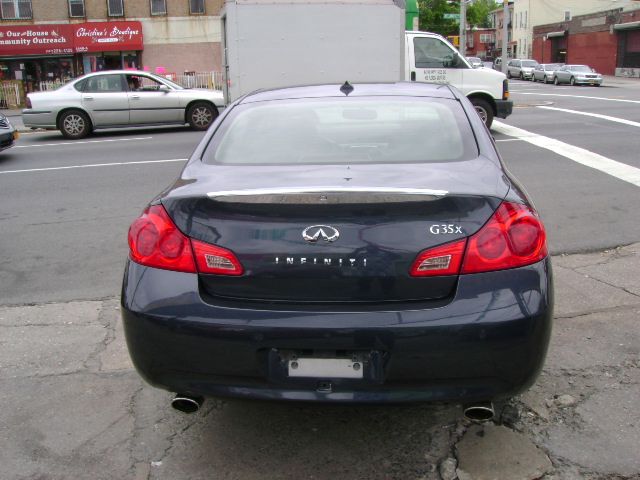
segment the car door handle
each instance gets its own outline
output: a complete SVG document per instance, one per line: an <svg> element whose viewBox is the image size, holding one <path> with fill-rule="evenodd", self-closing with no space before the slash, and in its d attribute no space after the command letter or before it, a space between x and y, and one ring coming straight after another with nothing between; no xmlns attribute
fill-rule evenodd
<svg viewBox="0 0 640 480"><path fill-rule="evenodd" d="M135 100L139 100L140 98L140 96L138 95L131 95L130 98Z"/></svg>
<svg viewBox="0 0 640 480"><path fill-rule="evenodd" d="M84 96L84 99L87 100L92 100L95 98L91 96Z"/></svg>

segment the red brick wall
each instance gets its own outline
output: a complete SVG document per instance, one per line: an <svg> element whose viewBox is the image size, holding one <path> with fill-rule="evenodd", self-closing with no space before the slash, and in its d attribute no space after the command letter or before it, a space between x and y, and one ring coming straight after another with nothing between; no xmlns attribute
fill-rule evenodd
<svg viewBox="0 0 640 480"><path fill-rule="evenodd" d="M544 41L542 37L538 37L533 39L532 54L532 58L536 60L540 63L551 63L551 40Z"/></svg>
<svg viewBox="0 0 640 480"><path fill-rule="evenodd" d="M616 66L617 56L617 35L609 33L609 31L601 31L569 35L567 53L567 62L573 64L585 64L594 68L600 73L608 75L614 75Z"/></svg>

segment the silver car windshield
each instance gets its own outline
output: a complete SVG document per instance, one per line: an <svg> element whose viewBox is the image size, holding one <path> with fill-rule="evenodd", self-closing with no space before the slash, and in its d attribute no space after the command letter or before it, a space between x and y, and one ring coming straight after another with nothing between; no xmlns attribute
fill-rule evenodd
<svg viewBox="0 0 640 480"><path fill-rule="evenodd" d="M285 100L241 105L235 108L223 122L204 158L206 163L229 164L317 164L440 162L468 160L476 157L478 152L471 127L462 107L454 100L429 98L381 97L371 98Z"/></svg>
<svg viewBox="0 0 640 480"><path fill-rule="evenodd" d="M570 70L576 72L592 72L592 70L590 67L583 65L576 65L570 67Z"/></svg>
<svg viewBox="0 0 640 480"><path fill-rule="evenodd" d="M521 65L523 67L534 67L538 65L538 63L534 61L523 61Z"/></svg>

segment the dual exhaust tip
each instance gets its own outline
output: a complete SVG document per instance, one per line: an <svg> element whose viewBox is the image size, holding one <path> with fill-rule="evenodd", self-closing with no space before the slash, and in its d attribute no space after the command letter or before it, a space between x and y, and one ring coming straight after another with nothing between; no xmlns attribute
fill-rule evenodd
<svg viewBox="0 0 640 480"><path fill-rule="evenodd" d="M192 414L197 412L201 407L204 401L204 398L199 396L193 396L185 394L176 394L176 395L171 402L171 406L176 410L180 411L187 414Z"/></svg>
<svg viewBox="0 0 640 480"><path fill-rule="evenodd" d="M485 422L493 419L495 415L495 411L492 402L480 402L478 403L470 404L463 407L464 416L469 420L477 422ZM200 396L193 396L186 394L177 394L172 400L171 405L174 409L187 414L191 414L195 413L200 409L204 402L204 398Z"/></svg>

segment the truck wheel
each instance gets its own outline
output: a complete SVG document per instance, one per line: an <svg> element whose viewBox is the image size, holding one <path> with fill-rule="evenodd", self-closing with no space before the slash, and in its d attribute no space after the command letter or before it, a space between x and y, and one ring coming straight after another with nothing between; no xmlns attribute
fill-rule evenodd
<svg viewBox="0 0 640 480"><path fill-rule="evenodd" d="M86 137L91 132L92 128L91 122L87 114L79 110L70 110L64 113L63 113L59 120L59 128L64 137L70 139L78 139Z"/></svg>
<svg viewBox="0 0 640 480"><path fill-rule="evenodd" d="M206 130L216 118L218 114L217 109L210 104L205 102L196 102L188 109L187 116L187 120L191 128L195 130Z"/></svg>
<svg viewBox="0 0 640 480"><path fill-rule="evenodd" d="M481 98L471 98L470 100L482 120L489 129L492 124L494 116L492 107L487 101Z"/></svg>

